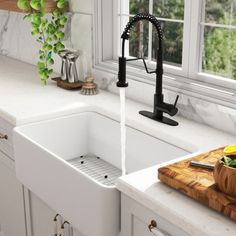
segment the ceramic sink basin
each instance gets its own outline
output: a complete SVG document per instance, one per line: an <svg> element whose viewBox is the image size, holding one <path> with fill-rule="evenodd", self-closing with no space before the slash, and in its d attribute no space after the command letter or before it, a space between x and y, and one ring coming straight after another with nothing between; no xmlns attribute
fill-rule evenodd
<svg viewBox="0 0 236 236"><path fill-rule="evenodd" d="M97 113L93 112L85 112L74 115L31 124L15 128L14 133L14 146L17 178L28 188L36 194L52 208L59 213L73 225L78 228L81 233L86 236L117 236L119 232L120 212L120 195L117 189L108 181L111 175L114 183L120 172L120 131L119 122ZM126 150L127 156L126 166L129 173L166 161L188 154L188 152L182 149L150 136L133 128L127 127L127 146ZM90 170L79 168L90 161ZM98 169L103 176L101 181L97 176L96 172ZM87 154L93 159L85 158Z"/></svg>

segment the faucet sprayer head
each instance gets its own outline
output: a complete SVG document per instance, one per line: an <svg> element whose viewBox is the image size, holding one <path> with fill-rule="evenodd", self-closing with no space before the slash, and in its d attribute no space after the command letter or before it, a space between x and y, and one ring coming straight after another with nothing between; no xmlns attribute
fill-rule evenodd
<svg viewBox="0 0 236 236"><path fill-rule="evenodd" d="M122 57L124 56L120 57L119 58L119 67L118 78L117 87L128 87L128 83L126 81L126 57Z"/></svg>

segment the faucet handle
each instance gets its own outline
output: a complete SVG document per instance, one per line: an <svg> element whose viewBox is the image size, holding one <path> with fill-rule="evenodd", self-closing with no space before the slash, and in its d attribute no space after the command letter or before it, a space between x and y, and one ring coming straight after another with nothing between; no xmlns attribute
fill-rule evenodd
<svg viewBox="0 0 236 236"><path fill-rule="evenodd" d="M176 107L179 97L179 95L177 95L174 105L174 107Z"/></svg>

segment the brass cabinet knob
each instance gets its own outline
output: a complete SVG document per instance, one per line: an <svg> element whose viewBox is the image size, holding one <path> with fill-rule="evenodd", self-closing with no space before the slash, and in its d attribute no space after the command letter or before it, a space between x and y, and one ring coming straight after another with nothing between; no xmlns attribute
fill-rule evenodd
<svg viewBox="0 0 236 236"><path fill-rule="evenodd" d="M155 220L151 220L150 224L148 226L150 232L151 232L153 228L157 228L157 222Z"/></svg>
<svg viewBox="0 0 236 236"><path fill-rule="evenodd" d="M4 139L7 140L8 138L8 136L0 133L0 139Z"/></svg>
<svg viewBox="0 0 236 236"><path fill-rule="evenodd" d="M157 222L155 220L151 220L150 224L148 226L149 231L154 235L157 236L167 236L157 228Z"/></svg>

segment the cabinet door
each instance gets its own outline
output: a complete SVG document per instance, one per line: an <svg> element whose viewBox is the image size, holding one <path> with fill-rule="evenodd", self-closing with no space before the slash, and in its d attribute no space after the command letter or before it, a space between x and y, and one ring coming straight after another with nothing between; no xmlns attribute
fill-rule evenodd
<svg viewBox="0 0 236 236"><path fill-rule="evenodd" d="M57 213L53 210L45 203L34 194L32 192L26 191L25 195L29 195L26 198L28 203L25 204L29 205L27 216L28 215L27 220L32 222L28 223L28 227L31 229L28 229L28 235L35 236L53 236L54 234L54 223L53 219ZM73 236L83 236L78 231L78 230L73 227ZM63 219L64 222L67 219Z"/></svg>
<svg viewBox="0 0 236 236"><path fill-rule="evenodd" d="M28 224L31 228L31 230L32 236L50 236L54 235L53 226L54 226L53 221L54 216L57 214L35 195L31 192L28 192L28 200L30 215L30 217L27 217L27 221L31 220L30 224Z"/></svg>
<svg viewBox="0 0 236 236"><path fill-rule="evenodd" d="M122 194L121 209L121 236L155 236L153 235L160 236L189 236L188 234L162 217L156 214L150 210L138 203L134 200ZM149 226L154 219L157 225L153 228L153 232L149 231Z"/></svg>
<svg viewBox="0 0 236 236"><path fill-rule="evenodd" d="M24 201L23 192L23 188L20 182L16 178L14 170L14 163L10 159L0 152L0 235L7 236L25 236L26 234L25 222Z"/></svg>

